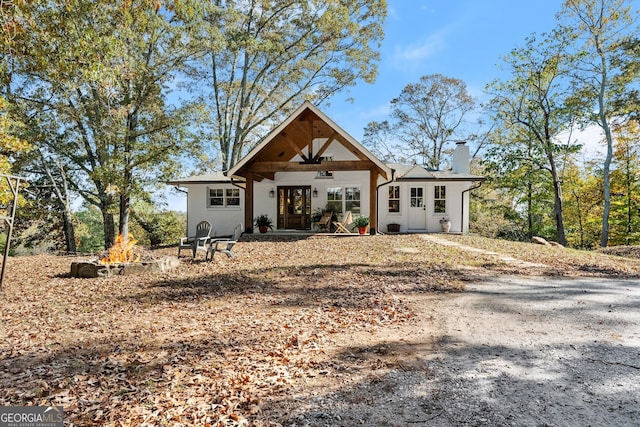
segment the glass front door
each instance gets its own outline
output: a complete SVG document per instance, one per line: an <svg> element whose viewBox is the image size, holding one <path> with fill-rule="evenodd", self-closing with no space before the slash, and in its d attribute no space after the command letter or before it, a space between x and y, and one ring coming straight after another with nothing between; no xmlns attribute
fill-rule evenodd
<svg viewBox="0 0 640 427"><path fill-rule="evenodd" d="M425 198L425 188L422 186L410 187L409 225L408 229L420 231L426 230L426 218L427 216Z"/></svg>
<svg viewBox="0 0 640 427"><path fill-rule="evenodd" d="M286 229L309 230L311 227L311 186L288 186L286 187L278 187L278 212L277 229Z"/></svg>

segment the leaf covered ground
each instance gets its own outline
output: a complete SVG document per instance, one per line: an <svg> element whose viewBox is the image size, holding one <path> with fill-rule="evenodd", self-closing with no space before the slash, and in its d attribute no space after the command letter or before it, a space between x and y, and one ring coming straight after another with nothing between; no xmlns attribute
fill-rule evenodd
<svg viewBox="0 0 640 427"><path fill-rule="evenodd" d="M308 390L321 387L339 389L359 377L395 363L382 357L353 358L348 345L365 342L382 355L384 349L376 347L376 335L384 331L411 327L418 317L411 299L432 292L463 292L464 282L479 274L513 273L512 269L491 255L435 245L416 235L332 238L251 238L237 243L233 260L219 254L212 263L181 258L180 267L165 273L92 279L69 278L69 265L75 258L44 255L13 258L8 261L5 285L0 291L3 304L0 314L0 405L62 405L67 421L75 425L247 425L266 426L287 425L291 398ZM638 276L637 261L593 253L561 255L561 249L536 247L530 256L524 246L501 246L495 241L469 240L461 236L450 236L464 244L494 245L493 250L514 250L536 262L554 263L550 271ZM165 254L175 254L174 249L164 249Z"/></svg>

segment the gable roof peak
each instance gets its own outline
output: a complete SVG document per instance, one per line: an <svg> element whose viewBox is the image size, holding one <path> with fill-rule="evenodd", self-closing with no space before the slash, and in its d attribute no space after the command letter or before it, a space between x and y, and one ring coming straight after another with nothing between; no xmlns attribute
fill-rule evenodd
<svg viewBox="0 0 640 427"><path fill-rule="evenodd" d="M333 133L338 141L344 145L349 146L356 152L361 153L362 158L371 161L380 170L382 174L388 177L391 175L390 169L366 148L337 124L310 101L305 100L299 107L274 129L244 157L235 165L229 169L228 176L232 177L235 176L253 160L268 146L276 140L283 138L287 138L286 133L295 129L294 122L299 119L302 119L304 114L309 110L315 116L313 120L320 120L320 127ZM311 130L311 134L304 134L310 140L305 143L311 143L314 138L313 133L317 131L314 122L308 126ZM329 137L327 134L322 137Z"/></svg>

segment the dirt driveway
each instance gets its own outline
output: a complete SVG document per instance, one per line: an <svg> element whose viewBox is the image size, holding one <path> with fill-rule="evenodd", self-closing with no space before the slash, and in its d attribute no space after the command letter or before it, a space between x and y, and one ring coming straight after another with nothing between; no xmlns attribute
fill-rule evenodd
<svg viewBox="0 0 640 427"><path fill-rule="evenodd" d="M480 426L640 426L640 281L587 278L498 277L469 285L465 293L433 295L416 301L421 323L418 328L391 331L374 346L354 342L343 354L344 360L378 360L381 369L360 378L357 383L346 383L332 392L295 396L288 425L307 426Z"/></svg>

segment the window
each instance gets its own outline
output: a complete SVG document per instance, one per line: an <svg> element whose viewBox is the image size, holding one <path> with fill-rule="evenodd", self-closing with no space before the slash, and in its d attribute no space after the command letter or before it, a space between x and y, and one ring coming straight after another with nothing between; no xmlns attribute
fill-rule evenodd
<svg viewBox="0 0 640 427"><path fill-rule="evenodd" d="M446 186L434 186L434 213L446 213Z"/></svg>
<svg viewBox="0 0 640 427"><path fill-rule="evenodd" d="M238 188L208 188L208 192L207 205L208 208L217 207L240 207L240 193Z"/></svg>
<svg viewBox="0 0 640 427"><path fill-rule="evenodd" d="M336 214L342 212L342 187L331 187L327 189L327 208L332 210Z"/></svg>
<svg viewBox="0 0 640 427"><path fill-rule="evenodd" d="M388 212L393 213L400 213L400 186L389 186L388 203Z"/></svg>
<svg viewBox="0 0 640 427"><path fill-rule="evenodd" d="M208 193L209 193L208 198L208 207L224 206L224 189L220 188L209 188Z"/></svg>
<svg viewBox="0 0 640 427"><path fill-rule="evenodd" d="M240 204L240 195L239 190L238 188L235 188L231 189L226 189L226 206L239 206Z"/></svg>
<svg viewBox="0 0 640 427"><path fill-rule="evenodd" d="M351 211L353 215L361 215L361 193L359 187L345 187L344 189L341 187L331 187L327 189L327 203L328 209L330 209L337 214L342 213L347 211Z"/></svg>
<svg viewBox="0 0 640 427"><path fill-rule="evenodd" d="M355 215L359 215L361 213L360 202L360 187L345 187L345 212L350 211Z"/></svg>
<svg viewBox="0 0 640 427"><path fill-rule="evenodd" d="M423 187L412 187L410 190L410 206L413 207L417 208L424 207Z"/></svg>
<svg viewBox="0 0 640 427"><path fill-rule="evenodd" d="M318 171L316 177L317 178L333 178L333 171L327 170L325 171ZM333 155L326 155L328 156L320 157L320 161L323 162L329 162L333 160Z"/></svg>

